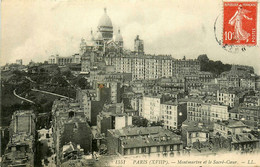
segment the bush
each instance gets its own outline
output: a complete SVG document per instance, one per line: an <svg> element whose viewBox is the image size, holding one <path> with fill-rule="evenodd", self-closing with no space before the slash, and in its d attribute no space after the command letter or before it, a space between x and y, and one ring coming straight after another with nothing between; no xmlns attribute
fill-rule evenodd
<svg viewBox="0 0 260 167"><path fill-rule="evenodd" d="M132 121L134 126L141 127L147 127L148 126L148 122L150 122L145 118L138 116L134 116Z"/></svg>

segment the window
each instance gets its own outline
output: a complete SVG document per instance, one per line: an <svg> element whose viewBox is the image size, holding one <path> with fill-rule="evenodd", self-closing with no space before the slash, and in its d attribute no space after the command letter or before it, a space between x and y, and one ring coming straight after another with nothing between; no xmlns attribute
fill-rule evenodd
<svg viewBox="0 0 260 167"><path fill-rule="evenodd" d="M138 148L136 148L136 154L140 153L140 149Z"/></svg>
<svg viewBox="0 0 260 167"><path fill-rule="evenodd" d="M166 147L168 146L163 146L163 152L166 152Z"/></svg>
<svg viewBox="0 0 260 167"><path fill-rule="evenodd" d="M170 151L173 151L174 147L173 145L170 145Z"/></svg>
<svg viewBox="0 0 260 167"><path fill-rule="evenodd" d="M131 148L130 150L130 154L134 154L134 148Z"/></svg>
<svg viewBox="0 0 260 167"><path fill-rule="evenodd" d="M160 152L160 146L157 146L157 152Z"/></svg>
<svg viewBox="0 0 260 167"><path fill-rule="evenodd" d="M177 151L181 150L180 149L180 145L177 145Z"/></svg>
<svg viewBox="0 0 260 167"><path fill-rule="evenodd" d="M141 149L141 153L146 153L146 148L144 147L142 148Z"/></svg>
<svg viewBox="0 0 260 167"><path fill-rule="evenodd" d="M127 155L128 149L124 149L124 155Z"/></svg>

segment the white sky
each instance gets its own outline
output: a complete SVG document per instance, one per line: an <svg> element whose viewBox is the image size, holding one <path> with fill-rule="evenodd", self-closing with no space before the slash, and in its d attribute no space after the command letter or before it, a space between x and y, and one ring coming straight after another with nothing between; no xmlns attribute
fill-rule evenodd
<svg viewBox="0 0 260 167"><path fill-rule="evenodd" d="M51 54L59 54L62 56L68 56L79 52L79 44L82 37L86 38L90 33L91 27L95 32L100 17L103 15L103 8L107 7L107 12L111 19L114 27L114 32L119 26L124 40L124 46L129 49L133 50L134 39L138 34L144 41L145 53L156 54L170 54L177 58L181 58L185 55L188 58L195 58L201 54L207 54L210 59L216 60L220 60L224 63L241 64L254 66L256 72L260 74L260 47L250 47L244 52L234 53L230 53L224 50L215 40L214 27L214 23L218 15L222 13L222 0L135 0L112 0L107 1L95 0L9 0L2 0L1 9L1 65L14 62L18 59L22 58L25 64L32 60L37 62L47 60ZM220 33L222 26L221 19L219 19L217 28ZM217 35L221 39L221 33ZM260 31L258 28L258 36Z"/></svg>

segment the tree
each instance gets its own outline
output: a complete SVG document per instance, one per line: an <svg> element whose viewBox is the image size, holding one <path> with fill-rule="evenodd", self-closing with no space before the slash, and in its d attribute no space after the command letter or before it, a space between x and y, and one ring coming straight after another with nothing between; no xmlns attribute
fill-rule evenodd
<svg viewBox="0 0 260 167"><path fill-rule="evenodd" d="M141 127L147 127L149 121L145 118L138 116L134 116L132 121L134 126Z"/></svg>
<svg viewBox="0 0 260 167"><path fill-rule="evenodd" d="M69 86L68 82L59 74L57 75L55 75L52 79L52 83L57 84L62 87L66 87Z"/></svg>
<svg viewBox="0 0 260 167"><path fill-rule="evenodd" d="M201 68L201 71L205 71L213 73L215 75L219 75L223 72L226 71L230 71L231 69L231 65L229 64L224 64L220 61L216 61L210 60L209 59L206 54L202 55L199 55L197 59L199 60Z"/></svg>
<svg viewBox="0 0 260 167"><path fill-rule="evenodd" d="M63 73L61 74L67 78L73 78L73 76L70 70L65 70L67 71L61 72Z"/></svg>
<svg viewBox="0 0 260 167"><path fill-rule="evenodd" d="M88 80L83 77L77 77L76 79L71 81L72 84L75 85L76 85L82 89L86 89L90 88L90 84L89 84Z"/></svg>
<svg viewBox="0 0 260 167"><path fill-rule="evenodd" d="M208 62L209 60L209 59L206 54L202 54L204 55L199 55L197 59L201 62L204 61L204 62Z"/></svg>
<svg viewBox="0 0 260 167"><path fill-rule="evenodd" d="M163 126L164 121L162 120L157 122L153 122L152 121L151 126Z"/></svg>
<svg viewBox="0 0 260 167"><path fill-rule="evenodd" d="M88 83L86 79L84 78L80 78L78 81L78 86L83 89L86 88L87 88L88 84L86 83Z"/></svg>

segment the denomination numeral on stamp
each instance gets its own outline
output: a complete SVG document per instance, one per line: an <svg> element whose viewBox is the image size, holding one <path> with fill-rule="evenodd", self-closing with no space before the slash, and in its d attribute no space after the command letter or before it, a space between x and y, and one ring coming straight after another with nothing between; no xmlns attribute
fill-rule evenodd
<svg viewBox="0 0 260 167"><path fill-rule="evenodd" d="M233 36L234 33L230 31L226 32L228 31L225 31L225 40L232 40Z"/></svg>

